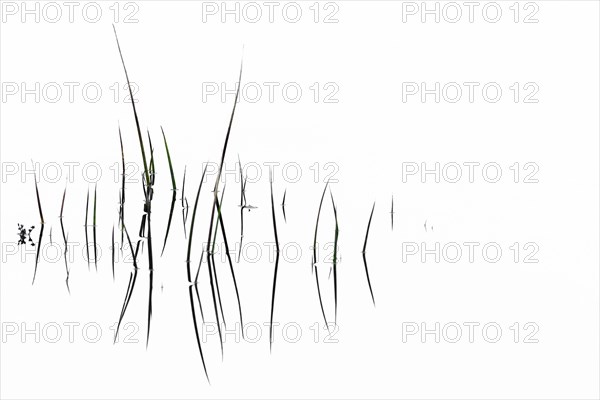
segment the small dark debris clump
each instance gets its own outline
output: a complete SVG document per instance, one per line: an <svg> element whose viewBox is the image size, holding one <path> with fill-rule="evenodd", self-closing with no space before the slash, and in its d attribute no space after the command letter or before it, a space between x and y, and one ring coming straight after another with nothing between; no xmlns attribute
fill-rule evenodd
<svg viewBox="0 0 600 400"><path fill-rule="evenodd" d="M19 238L18 245L24 245L28 242L29 242L31 246L35 246L35 244L32 239L31 237L31 233L35 228L35 226L32 226L28 229L24 228L24 225L20 224L18 224L18 232Z"/></svg>

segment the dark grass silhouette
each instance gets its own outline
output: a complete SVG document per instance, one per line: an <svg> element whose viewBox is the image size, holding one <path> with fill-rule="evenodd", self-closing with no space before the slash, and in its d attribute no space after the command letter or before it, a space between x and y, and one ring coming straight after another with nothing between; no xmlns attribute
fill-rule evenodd
<svg viewBox="0 0 600 400"><path fill-rule="evenodd" d="M94 263L96 271L97 273L97 237L96 233L97 221L97 184L96 185L94 191L93 215L93 225L92 229L94 248Z"/></svg>
<svg viewBox="0 0 600 400"><path fill-rule="evenodd" d="M170 171L172 186L172 198L171 202L170 209L166 231L164 241L163 248L161 253L161 257L163 254L166 246L172 219L176 198L177 191L175 175L174 174L172 162L167 142L162 125L161 130L163 136L167 157L169 167Z"/></svg>
<svg viewBox="0 0 600 400"><path fill-rule="evenodd" d="M211 255L212 251L209 247L208 250L207 259L209 275L209 279L215 315L217 321L217 325L220 342L221 354L223 359L223 343L220 320L219 317L219 312L217 304L217 296L219 299L219 305L220 303L220 295L218 290L215 286L215 281L213 269L213 259ZM208 247L212 241L212 232L214 224L214 218L215 214L213 211L211 218L209 228L209 236L207 241ZM213 194L216 199L217 196L217 192L214 190Z"/></svg>
<svg viewBox="0 0 600 400"><path fill-rule="evenodd" d="M391 228L393 232L394 226L394 198L392 194L391 207L391 212L390 210L391 219Z"/></svg>
<svg viewBox="0 0 600 400"><path fill-rule="evenodd" d="M125 232L128 243L132 257L133 261L133 271L131 271L128 285L125 297L115 332L114 339L114 343L116 343L118 337L119 329L128 306L131 299L137 278L139 268L137 264L137 257L140 246L141 240L138 240L134 251L134 249L129 234L125 225L124 224L123 228Z"/></svg>
<svg viewBox="0 0 600 400"><path fill-rule="evenodd" d="M208 255L211 263L208 265L212 265L214 276L215 285L219 307L221 315L221 319L225 328L226 328L226 321L223 308L221 295L218 281L218 277L215 259L214 257L217 237L218 231L219 231L220 221L217 216L216 226L214 232L212 246L209 250ZM223 191L221 195L221 203L225 193L225 185ZM219 203L217 199L217 208L219 208Z"/></svg>
<svg viewBox="0 0 600 400"><path fill-rule="evenodd" d="M243 321L243 316L241 302L237 282L228 244L222 211L221 210L222 199L224 195L225 188L224 186L221 202L217 204L218 218L217 225L220 225L221 230L221 234L223 238L225 249L226 255L230 269L231 274L234 285L238 306L240 325L242 327L244 326ZM244 338L244 328L241 329L242 338ZM216 232L215 235L216 238Z"/></svg>
<svg viewBox="0 0 600 400"><path fill-rule="evenodd" d="M201 315L203 321L204 323L204 315L203 311L202 304L198 288L198 286L199 280L198 282L199 275L205 252L204 248L203 247L202 251L196 274L194 281L194 287Z"/></svg>
<svg viewBox="0 0 600 400"><path fill-rule="evenodd" d="M218 326L222 358L224 345L220 320L225 324L225 320L215 260L216 243L219 231L223 238L227 260L234 285L238 307L239 318L243 328L243 314L237 281L227 238L223 212L223 198L225 190L225 183L219 200L219 187L241 85L242 64L240 68L236 94L222 150L218 172L213 191L213 203L208 233L207 247L203 248L194 280L191 276L191 251L193 243L193 235L199 199L206 171L206 165L203 170L195 201L188 236L187 227L187 219L189 207L185 193L187 166L184 170L181 199L184 234L188 241L186 264L188 283L188 291L195 335L206 378L210 382L199 333L194 297L195 296L204 322L204 314L198 286L200 270L206 253L213 304ZM148 246L149 283L146 346L149 342L152 314L154 265L153 261L151 213L156 173L154 151L149 130L147 136L150 153L150 159L148 164L135 103L124 59L115 28L115 38L129 89L141 153L144 166L142 186L144 194L144 210L140 224L140 238L145 238ZM115 343L119 329L133 294L139 268L138 259L140 246L143 252L144 240L138 239L134 250L124 219L125 211L125 161L122 134L119 126L122 169L122 183L119 198L119 223L121 231L121 252L126 237L133 259L133 267L115 333ZM273 171L269 170L269 176L271 209L273 228L276 245L276 258L274 268L270 315L269 349L272 350L274 309L280 254L275 206L274 202ZM326 325L329 331L329 325L324 308L319 279L317 252L317 239L320 216L325 195L330 181L325 186L320 201L316 220L313 245L312 267L315 277L320 307ZM163 255L167 244L177 195L177 186L171 157L165 133L161 127L170 172L172 187L172 196L167 226L165 231L161 256ZM331 189L330 193L335 219L335 231L333 261L335 320L337 325L338 303L338 290L337 273L339 232L337 208ZM253 208L246 203L246 189L247 179L244 175L239 157L241 191L240 196L241 222L239 263L244 233L244 210ZM375 304L366 258L366 248L375 205L373 204L365 237L362 253L367 280L372 299ZM97 185L94 190L93 221L94 261L97 272ZM63 212L66 194L65 187L61 207L61 228L65 245L65 265L67 273L66 285L69 291L69 269L67 259L67 239L63 224ZM88 219L89 209L89 187L86 202L86 247L89 268ZM112 274L115 281L115 224L112 226ZM38 187L36 182L36 193L42 225L39 241L41 245L44 223ZM284 221L287 224L286 209L287 187L283 195L281 204ZM394 201L392 196L391 217L392 231L394 223ZM39 255L39 246L34 275L35 280Z"/></svg>
<svg viewBox="0 0 600 400"><path fill-rule="evenodd" d="M333 268L334 290L335 320L335 323L337 326L338 295L337 274L337 254L338 246L339 230L338 223L337 210L332 193L330 191L335 221L334 247L333 260Z"/></svg>
<svg viewBox="0 0 600 400"><path fill-rule="evenodd" d="M113 28L119 54L122 64L127 83L129 93L137 131L139 144L144 168L144 175L143 186L145 195L144 214L142 221L142 229L147 221L147 233L149 276L148 313L148 322L146 339L146 346L148 346L151 326L152 308L153 278L154 274L153 259L151 224L151 203L153 195L153 189L155 172L154 163L154 154L150 136L148 131L148 137L151 154L150 167L149 171L146 154L134 98L129 77L115 27L113 23Z"/></svg>
<svg viewBox="0 0 600 400"><path fill-rule="evenodd" d="M242 251L244 231L244 211L247 205L246 194L246 185L247 181L244 177L243 172L243 168L238 154L238 162L240 169L240 183L241 187L240 196L240 243L238 257L237 262L239 263Z"/></svg>
<svg viewBox="0 0 600 400"><path fill-rule="evenodd" d="M282 205L283 218L284 216L284 222L287 223L286 212L285 207L285 203L286 199L287 189L285 189L283 197L281 207Z"/></svg>
<svg viewBox="0 0 600 400"><path fill-rule="evenodd" d="M194 305L192 287L190 262L191 263L192 242L194 230L196 214L200 195L206 171L206 165L205 165L199 185L195 201L190 224L188 242L186 262L186 266L190 304L193 322L193 325L197 343L200 354L205 375L210 384L210 382L204 357L198 329L198 324ZM198 282L198 276L202 260L202 257L201 259L196 278L193 285L197 295L203 320L204 320L204 317L197 286Z"/></svg>
<svg viewBox="0 0 600 400"><path fill-rule="evenodd" d="M61 209L59 219L65 248L63 256L65 261L66 276L65 283L70 295L69 278L70 273L68 265L67 253L68 247L67 242L67 238L65 234L63 219L63 215L66 193L66 186L63 193L61 205Z"/></svg>
<svg viewBox="0 0 600 400"><path fill-rule="evenodd" d="M271 305L270 320L269 341L270 345L269 348L272 352L273 336L273 319L275 299L278 268L280 253L278 237L276 220L274 200L273 195L273 181L272 172L270 169L270 174L269 179L270 183L271 203L272 218L274 235L276 247L276 255L274 272Z"/></svg>
<svg viewBox="0 0 600 400"><path fill-rule="evenodd" d="M115 241L114 234L115 228L113 224L112 232L111 243L112 263L112 269L113 283L115 280L115 246L114 248Z"/></svg>
<svg viewBox="0 0 600 400"><path fill-rule="evenodd" d="M319 302L322 313L327 329L329 330L329 327L324 309L320 287L319 281L317 259L317 237L319 221L323 202L324 198L329 182L327 182L323 191L318 210L317 218L316 221L314 238L313 245L313 255L312 264L313 272L315 276L316 283Z"/></svg>
<svg viewBox="0 0 600 400"><path fill-rule="evenodd" d="M367 228L363 247L362 254L365 270L367 280L370 292L372 298L373 304L375 307L375 302L371 283L367 264L366 255L366 250L368 238L369 233L372 220L373 214L375 208L375 204L374 202L371 212Z"/></svg>
<svg viewBox="0 0 600 400"><path fill-rule="evenodd" d="M122 176L121 174L122 185L120 193L119 221L121 233L121 253L124 240L124 229L123 229L125 213L125 167L126 169L125 162L124 151L121 130L119 125L119 136L121 153L122 165Z"/></svg>
<svg viewBox="0 0 600 400"><path fill-rule="evenodd" d="M42 246L42 241L45 224L41 203L39 191L37 181L37 176L35 172L35 167L34 169L34 180L36 195L41 227L38 239L38 247L36 253L34 272L32 281L32 285L34 284L37 272L38 265L39 261L40 250Z"/></svg>
<svg viewBox="0 0 600 400"><path fill-rule="evenodd" d="M88 272L90 269L90 263L89 242L88 227L89 201L89 188L88 186L86 201L86 209L84 226L85 230L86 250L87 263L88 267Z"/></svg>
<svg viewBox="0 0 600 400"><path fill-rule="evenodd" d="M227 131L223 147L217 175L213 191L214 196L208 235L207 243L211 243L212 239L213 229L215 221L215 214L217 209L219 185L230 136L240 90L243 67L243 60L240 66L237 88ZM214 308L217 320L218 331L221 344L221 353L223 358L223 343L217 308L216 293L219 289L215 287L216 281L216 276L212 277L217 273L211 260L211 255L209 254L207 258L208 262L209 275Z"/></svg>
<svg viewBox="0 0 600 400"><path fill-rule="evenodd" d="M184 169L181 198L182 216L183 224L184 238L187 239L187 232L186 228L187 216L187 212L188 208L185 203L188 199L185 199L185 188L186 178L187 166L185 166Z"/></svg>
<svg viewBox="0 0 600 400"><path fill-rule="evenodd" d="M150 142L151 159L150 160L150 184L145 188L146 196L145 206L144 208L147 218L146 217L147 225L147 238L146 242L148 247L149 284L148 301L147 324L146 347L148 347L150 333L152 314L153 285L154 279L153 252L152 241L151 218L151 208L153 196L153 190L155 178L154 150L151 143L149 132L148 133L148 138Z"/></svg>

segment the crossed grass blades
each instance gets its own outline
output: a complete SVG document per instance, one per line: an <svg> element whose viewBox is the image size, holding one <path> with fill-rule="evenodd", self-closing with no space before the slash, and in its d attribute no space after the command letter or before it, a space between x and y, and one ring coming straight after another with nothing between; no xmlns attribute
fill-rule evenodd
<svg viewBox="0 0 600 400"><path fill-rule="evenodd" d="M187 167L184 168L183 181L181 189L181 202L184 233L187 239L186 270L193 327L206 379L210 382L200 336L196 304L204 322L204 312L198 287L201 267L206 253L213 307L218 329L221 353L223 358L223 339L220 320L225 326L225 315L223 309L215 259L216 238L221 234L235 291L240 322L243 327L243 315L239 290L228 243L222 207L225 189L224 185L219 199L221 176L229 142L241 85L243 62L240 67L236 93L221 154L218 172L212 192L213 202L206 246L202 251L194 279L191 271L193 239L199 200L206 173L207 164L205 164L196 195L188 235L187 222L189 207L185 193ZM138 276L140 251L147 244L149 280L146 343L148 347L151 328L154 272L151 219L156 170L155 165L154 149L149 130L147 136L150 155L149 162L126 66L116 30L113 26L117 46L128 86L143 165L142 189L144 194L144 204L140 224L138 240L134 246L125 221L125 159L122 133L119 126L119 137L122 167L122 179L119 195L118 227L121 231L120 251L122 252L126 241L133 260L133 266L120 312L114 338L116 344L121 325L133 295ZM276 248L276 255L273 277L269 325L269 348L271 352L273 343L273 322L280 253L273 187L273 171L269 170L269 178L272 222ZM330 182L326 182L319 204L314 233L312 261L312 269L315 277L320 307L326 326L330 328L324 308L320 287L316 244L320 217L324 198ZM163 241L161 256L164 252L169 236L177 193L177 186L172 159L165 132L161 126L161 131L170 172L172 196L167 225ZM331 189L330 194L335 220L335 232L333 260L335 319L337 324L338 298L338 288L337 275L339 230L337 208ZM256 208L248 205L246 198L246 187L247 181L238 155L241 188L240 197L240 250L243 244L244 228L244 210ZM45 222L43 214L38 185L36 178L35 189L41 223L33 282L35 282ZM92 215L92 229L94 248L94 264L97 271L97 186L95 186ZM62 198L60 218L62 235L65 246L66 285L69 292L69 268L67 258L67 246L68 236L64 230L63 215L67 187ZM370 216L362 252L367 281L373 302L374 298L366 260L366 250L369 232L374 211L374 203ZM88 227L90 200L90 191L88 187L86 199L85 230L88 271L90 267ZM114 223L111 234L112 248L112 275L115 280L115 227ZM285 188L281 204L284 221L286 223L286 200L287 190ZM393 221L393 202L392 198L392 225Z"/></svg>

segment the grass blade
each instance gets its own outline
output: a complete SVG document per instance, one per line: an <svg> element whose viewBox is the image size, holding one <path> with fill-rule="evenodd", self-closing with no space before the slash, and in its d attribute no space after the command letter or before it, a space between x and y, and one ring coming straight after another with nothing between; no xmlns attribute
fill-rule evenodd
<svg viewBox="0 0 600 400"><path fill-rule="evenodd" d="M115 243L114 234L114 226L113 224L112 233L111 249L112 251L112 269L113 283L115 280L115 254L114 241Z"/></svg>
<svg viewBox="0 0 600 400"><path fill-rule="evenodd" d="M244 337L243 329L244 325L243 320L241 303L238 288L237 282L231 258L227 239L226 232L221 210L222 198L221 203L217 203L218 215L221 229L221 233L223 237L226 254L230 268L230 270L235 289L238 306L241 330L242 338ZM224 189L223 194L224 196Z"/></svg>
<svg viewBox="0 0 600 400"><path fill-rule="evenodd" d="M120 208L119 217L121 229L121 252L124 240L124 231L123 227L124 225L125 203L125 167L126 169L125 162L124 151L121 130L119 125L119 133L120 145L122 160L122 185L120 197Z"/></svg>
<svg viewBox="0 0 600 400"><path fill-rule="evenodd" d="M391 209L390 213L391 217L391 228L393 232L394 224L394 198L392 194Z"/></svg>
<svg viewBox="0 0 600 400"><path fill-rule="evenodd" d="M125 224L123 227L126 235L132 256L134 268L130 274L130 278L124 301L119 319L118 321L116 331L115 329L114 343L116 343L120 326L125 314L134 289L137 277L138 271L137 260L137 256L140 244L140 240L137 241L135 252L134 252L132 243Z"/></svg>
<svg viewBox="0 0 600 400"><path fill-rule="evenodd" d="M34 170L34 181L36 192L37 203L40 217L41 222L39 222L43 225L45 224L40 198L37 182L37 177L35 172ZM34 165L34 169L35 171L35 166Z"/></svg>
<svg viewBox="0 0 600 400"><path fill-rule="evenodd" d="M369 288L373 303L375 306L375 302L372 288L368 270L366 258L366 250L369 232L375 206L374 202L372 209L369 220L365 237L364 246L363 245L362 255L365 268L366 275Z"/></svg>
<svg viewBox="0 0 600 400"><path fill-rule="evenodd" d="M190 229L189 233L187 255L186 261L187 273L188 282L191 284L192 283L191 278L191 271L190 267L191 257L192 242L195 223L196 213L199 199L201 190L205 175L207 165L205 165L200 182L198 189L194 206L192 213L192 217L190 225Z"/></svg>
<svg viewBox="0 0 600 400"><path fill-rule="evenodd" d="M87 262L88 268L88 272L90 269L90 260L89 247L88 226L89 201L89 186L88 188L86 202L86 206L85 221L84 225L85 229L86 249Z"/></svg>
<svg viewBox="0 0 600 400"><path fill-rule="evenodd" d="M96 212L97 206L96 208L97 202L97 184L96 184L94 192L93 216L93 231L94 253L94 262L96 271L97 273L97 249L96 230L96 226L97 216Z"/></svg>
<svg viewBox="0 0 600 400"><path fill-rule="evenodd" d="M243 242L244 224L244 211L246 207L246 193L245 195L246 183L247 183L243 175L243 168L238 154L238 161L240 169L240 186L241 184L240 198L240 242L237 262L239 263L241 257L242 251Z"/></svg>
<svg viewBox="0 0 600 400"><path fill-rule="evenodd" d="M40 250L42 246L42 241L44 228L45 224L42 209L37 181L37 177L35 173L35 165L34 167L34 181L36 193L37 203L41 222L41 227L39 236L38 241L38 247L36 252L36 256L34 272L32 283L32 285L34 284L37 272L38 265L39 261Z"/></svg>
<svg viewBox="0 0 600 400"><path fill-rule="evenodd" d="M243 68L243 63L242 61L240 68L237 89L226 135L223 148L217 176L213 192L214 194L214 198L209 229L207 243L211 243L214 220L218 198L219 185L223 166L231 131L232 125L239 96L241 80ZM221 353L223 357L223 343L221 330L218 316L215 292L215 289L213 277L213 267L211 264L211 257L206 257L209 262L209 274L214 307L216 315L219 334L221 345Z"/></svg>
<svg viewBox="0 0 600 400"><path fill-rule="evenodd" d="M186 179L186 175L187 165L184 169L184 171L182 187L181 202L182 210L183 228L184 232L184 238L187 239L187 233L186 226L187 218L186 207L184 203L185 185Z"/></svg>
<svg viewBox="0 0 600 400"><path fill-rule="evenodd" d="M173 191L170 209L168 222L164 240L163 247L161 253L161 258L163 254L166 246L168 236L170 228L176 200L176 191Z"/></svg>
<svg viewBox="0 0 600 400"><path fill-rule="evenodd" d="M317 261L316 249L317 247L317 237L319 221L324 197L329 183L329 181L328 180L323 191L318 210L317 218L316 221L314 238L313 245L313 253L312 264L313 268L316 265Z"/></svg>
<svg viewBox="0 0 600 400"><path fill-rule="evenodd" d="M141 130L131 86L115 27L113 23L113 28L119 52L127 82L129 92L137 130L139 143L144 166L144 172L146 187L146 198L144 210L147 217L148 231L148 243L149 281L148 326L146 347L148 346L152 308L153 273L153 258L151 232L151 224L150 220L151 210L151 202L153 195L153 187L155 175L154 159L153 154L153 149L149 133L148 133L151 155L150 167L152 172L152 178L149 172Z"/></svg>
<svg viewBox="0 0 600 400"><path fill-rule="evenodd" d="M201 342L197 327L198 326L193 299L192 284L188 287L190 303L191 307L193 322L196 334L196 339L200 354L205 375L207 380L210 385L210 379L208 374L206 365L204 357L202 350Z"/></svg>
<svg viewBox="0 0 600 400"><path fill-rule="evenodd" d="M339 233L338 221L337 214L337 210L332 193L330 192L334 212L335 222L334 248L333 259L333 266L334 288L334 293L335 315L335 323L337 326L337 320L338 298L337 275L337 253Z"/></svg>
<svg viewBox="0 0 600 400"><path fill-rule="evenodd" d="M138 117L132 90L126 67L115 27L113 23L113 28L118 48L119 53L123 66L129 92L135 120L138 136L140 146L142 154L144 169L145 178L148 185L150 184L150 177L148 172L148 168L141 131Z"/></svg>
<svg viewBox="0 0 600 400"><path fill-rule="evenodd" d="M64 255L66 272L66 278L65 282L69 293L70 295L69 280L69 272L67 256L67 248L68 250L67 238L65 234L64 226L63 221L63 213L66 194L66 186L63 193L63 194L61 206L60 216L59 216L62 234L65 247L64 251Z"/></svg>
<svg viewBox="0 0 600 400"><path fill-rule="evenodd" d="M201 256L195 278L194 283L194 287L196 294L202 319L204 322L204 315L201 301L198 288L198 283L199 274L201 267L205 251L203 248L201 255Z"/></svg>
<svg viewBox="0 0 600 400"><path fill-rule="evenodd" d="M163 254L165 249L170 228L176 199L176 192L177 190L175 177L173 169L172 162L169 150L163 128L161 125L161 129L163 136L169 167L171 176L172 184L172 189L173 193L167 227L164 240L163 248L161 253L161 257Z"/></svg>
<svg viewBox="0 0 600 400"><path fill-rule="evenodd" d="M145 208L147 225L147 238L148 256L149 278L148 310L147 325L147 335L146 348L148 348L150 331L151 327L152 311L153 280L154 276L153 259L152 233L151 230L151 209L153 194L153 187L155 178L154 155L153 149L150 142L151 152L151 162L150 160L151 171L150 186L146 189L147 196L145 204Z"/></svg>
<svg viewBox="0 0 600 400"><path fill-rule="evenodd" d="M38 247L36 253L36 259L34 273L32 282L32 286L34 284L37 272L39 257L41 246L43 235L43 233L45 225L41 223L40 235L39 233L38 242Z"/></svg>
<svg viewBox="0 0 600 400"><path fill-rule="evenodd" d="M284 218L284 222L287 223L285 208L285 203L287 191L287 189L285 189L283 197L282 204L281 203Z"/></svg>
<svg viewBox="0 0 600 400"><path fill-rule="evenodd" d="M172 186L173 190L176 190L176 182L175 175L173 169L172 162L167 142L165 134L163 129L161 125L161 130L163 137L167 156L170 172L172 182Z"/></svg>
<svg viewBox="0 0 600 400"><path fill-rule="evenodd" d="M207 257L209 276L210 283L214 309L217 322L217 326L220 340L221 354L223 359L223 343L220 323L219 318L219 313L217 305L217 298L218 288L215 292L215 281L213 277L213 266L211 256L211 252L209 248L209 253ZM212 212L209 228L209 235L207 243L210 245L212 238L212 231L214 224L214 218L215 214L213 208L213 214ZM217 197L217 193L215 190L214 194L215 200Z"/></svg>
<svg viewBox="0 0 600 400"><path fill-rule="evenodd" d="M212 262L212 266L214 275L216 291L223 324L226 329L226 322L223 309L222 303L222 299L220 293L220 289L218 281L218 277L215 260L214 258L216 242L218 232L220 224L220 220L217 218L215 229L213 236L212 248L209 252L209 257ZM225 191L225 186L221 196L221 204L223 199ZM217 199L217 207L219 203Z"/></svg>
<svg viewBox="0 0 600 400"><path fill-rule="evenodd" d="M321 211L324 198L329 182L328 180L323 191L319 206L316 222L314 238L313 247L313 258L312 267L314 270L315 279L317 288L319 302L322 313L327 329L329 330L329 326L324 309L321 292L320 289L318 273L317 253L317 239L318 227L320 216Z"/></svg>
<svg viewBox="0 0 600 400"><path fill-rule="evenodd" d="M205 165L199 185L193 210L188 241L188 245L186 261L186 266L190 297L190 303L195 334L205 374L208 381L210 382L206 366L205 360L203 355L201 342L198 329L198 325L193 300L192 287L190 263L191 261L191 254L193 234L196 214L200 194L206 171L206 165ZM199 269L194 284L196 291L197 291L197 281ZM199 304L201 304L200 301L199 293L197 293ZM201 310L203 319L203 313ZM202 311L201 305L200 308Z"/></svg>
<svg viewBox="0 0 600 400"><path fill-rule="evenodd" d="M272 294L271 304L270 323L269 339L270 343L270 351L272 350L273 336L272 338L273 330L273 320L275 297L279 258L279 252L280 254L279 245L276 221L274 201L273 196L273 185L272 172L270 169L270 182L272 214L273 227L276 247L276 256L274 272Z"/></svg>

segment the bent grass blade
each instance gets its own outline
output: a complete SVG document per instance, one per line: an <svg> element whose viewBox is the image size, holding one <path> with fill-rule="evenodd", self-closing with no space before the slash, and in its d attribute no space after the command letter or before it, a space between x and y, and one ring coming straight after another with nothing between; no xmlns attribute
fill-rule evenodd
<svg viewBox="0 0 600 400"><path fill-rule="evenodd" d="M172 162L167 142L162 125L161 129L164 141L170 172L172 184L172 191L173 191L168 222L165 235L163 247L161 254L162 257L165 249L170 228L176 199L176 191L177 193L176 181L173 169Z"/></svg>
<svg viewBox="0 0 600 400"><path fill-rule="evenodd" d="M369 233L372 220L373 214L375 208L375 204L374 202L371 212L366 232L365 239L362 252L363 261L364 263L366 276L370 292L372 299L374 307L375 306L375 302L371 283L368 270L366 256L366 250L368 238Z"/></svg>
<svg viewBox="0 0 600 400"><path fill-rule="evenodd" d="M273 194L273 186L272 171L270 171L270 182L272 217L273 226L276 248L276 256L274 272L271 303L270 322L269 339L270 347L270 351L272 350L273 338L272 336L273 332L273 319L275 298L279 259L280 253L276 221L275 208Z"/></svg>

